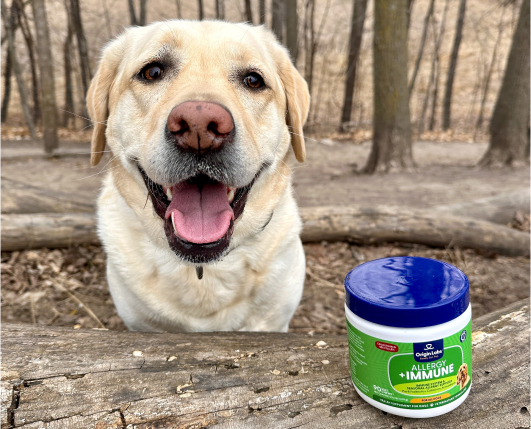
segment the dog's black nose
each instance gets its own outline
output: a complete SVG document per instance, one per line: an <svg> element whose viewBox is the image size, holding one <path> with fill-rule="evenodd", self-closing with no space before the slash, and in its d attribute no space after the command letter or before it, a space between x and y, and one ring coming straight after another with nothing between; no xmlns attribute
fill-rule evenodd
<svg viewBox="0 0 531 429"><path fill-rule="evenodd" d="M188 101L175 106L170 113L167 120L167 126L172 135L174 136L176 145L186 150L190 150L202 154L208 151L221 149L224 145L232 139L234 128L234 123L231 115L229 111L220 105L212 102Z"/></svg>

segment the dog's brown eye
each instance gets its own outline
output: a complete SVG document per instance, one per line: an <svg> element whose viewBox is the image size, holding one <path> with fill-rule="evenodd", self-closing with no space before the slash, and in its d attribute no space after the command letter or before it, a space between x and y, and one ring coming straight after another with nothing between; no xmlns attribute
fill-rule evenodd
<svg viewBox="0 0 531 429"><path fill-rule="evenodd" d="M163 71L163 67L160 65L149 65L143 68L139 75L144 79L149 80L156 80L162 77Z"/></svg>
<svg viewBox="0 0 531 429"><path fill-rule="evenodd" d="M247 75L244 79L244 84L250 88L257 89L263 87L265 84L262 78L258 73L252 72Z"/></svg>

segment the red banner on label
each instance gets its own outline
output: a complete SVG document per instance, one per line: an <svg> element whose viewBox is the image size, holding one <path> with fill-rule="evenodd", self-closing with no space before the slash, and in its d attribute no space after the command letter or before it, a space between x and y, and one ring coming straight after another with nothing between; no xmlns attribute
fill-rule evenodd
<svg viewBox="0 0 531 429"><path fill-rule="evenodd" d="M393 344L377 341L375 342L375 346L379 349L389 352L393 352L394 353L399 351L398 346L397 346Z"/></svg>

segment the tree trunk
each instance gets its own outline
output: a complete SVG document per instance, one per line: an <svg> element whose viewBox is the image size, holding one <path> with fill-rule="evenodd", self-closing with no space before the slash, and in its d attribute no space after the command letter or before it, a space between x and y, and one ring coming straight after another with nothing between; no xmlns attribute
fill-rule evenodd
<svg viewBox="0 0 531 429"><path fill-rule="evenodd" d="M530 88L530 44L529 40L530 34L530 0L523 0L517 26L515 30L502 84L490 123L490 132L491 136L488 150L479 163L481 167L502 166L509 166L515 163L530 162L525 156L529 142Z"/></svg>
<svg viewBox="0 0 531 429"><path fill-rule="evenodd" d="M203 21L204 17L203 0L198 0L198 19Z"/></svg>
<svg viewBox="0 0 531 429"><path fill-rule="evenodd" d="M40 105L39 92L38 76L35 58L35 46L32 34L28 23L28 19L24 9L24 5L22 0L16 0L18 6L19 22L26 44L28 51L32 80L33 113L34 124L36 124L40 122L42 114Z"/></svg>
<svg viewBox="0 0 531 429"><path fill-rule="evenodd" d="M1 112L1 123L5 122L7 118L9 104L11 92L11 85L12 65L12 61L11 50L7 48L7 53L5 61L4 80L4 94L2 99Z"/></svg>
<svg viewBox="0 0 531 429"><path fill-rule="evenodd" d="M216 19L224 20L225 18L225 7L224 0L216 0Z"/></svg>
<svg viewBox="0 0 531 429"><path fill-rule="evenodd" d="M68 23L68 28L67 35L63 47L64 68L65 84L65 97L64 104L63 121L62 125L66 128L68 128L70 123L75 126L75 110L73 93L72 70L71 57L73 33L70 16L67 17Z"/></svg>
<svg viewBox="0 0 531 429"><path fill-rule="evenodd" d="M34 124L27 101L26 90L22 76L22 72L16 56L15 31L15 24L16 10L11 9L9 14L4 0L1 0L2 17L6 33L8 44L8 48L11 53L11 58L12 70L15 76L18 88L19 89L20 101L24 116L27 125L32 139L36 140L37 136ZM16 4L11 6L16 8Z"/></svg>
<svg viewBox="0 0 531 429"><path fill-rule="evenodd" d="M259 0L259 21L260 25L265 25L266 23L266 7L265 0Z"/></svg>
<svg viewBox="0 0 531 429"><path fill-rule="evenodd" d="M377 172L384 173L393 170L406 170L414 167L411 144L411 131L407 77L407 0L391 0L383 2L375 1L373 51L374 55L373 75L374 89L374 99L373 142L368 161L363 171L369 174Z"/></svg>
<svg viewBox="0 0 531 429"><path fill-rule="evenodd" d="M455 35L447 77L443 107L443 122L442 126L445 131L450 128L451 122L451 103L453 84L457 62L459 49L462 38L462 34L463 30L466 7L466 0L460 0L460 4Z"/></svg>
<svg viewBox="0 0 531 429"><path fill-rule="evenodd" d="M245 4L246 20L251 24L253 24L252 10L251 5L251 0L245 0Z"/></svg>
<svg viewBox="0 0 531 429"><path fill-rule="evenodd" d="M353 102L353 98L356 76L357 66L362 38L364 24L366 13L367 0L354 0L352 9L351 29L349 43L349 48L343 105L341 119L341 123L340 130L343 130L343 124L350 122Z"/></svg>
<svg viewBox="0 0 531 429"><path fill-rule="evenodd" d="M498 27L498 32L489 67L486 75L483 93L481 101L480 106L479 114L476 122L474 132L473 141L476 141L476 136L482 125L484 117L483 118L484 109L490 85L490 82L495 63L497 56L497 52L503 31L503 20L505 9L504 7L500 16L500 19Z"/></svg>
<svg viewBox="0 0 531 429"><path fill-rule="evenodd" d="M51 50L51 46L46 9L44 0L33 0L32 5L37 37L38 60L39 64L41 88L44 148L46 153L51 154L58 146L58 136L57 131L58 123L55 93L54 70L54 63Z"/></svg>
<svg viewBox="0 0 531 429"><path fill-rule="evenodd" d="M283 30L283 26L285 19L284 20L285 10L285 0L272 0L272 30L276 36L280 43L284 43Z"/></svg>
<svg viewBox="0 0 531 429"><path fill-rule="evenodd" d="M315 32L315 0L308 0L306 9L305 28L307 35L305 39L306 52L305 79L308 85L308 90L312 95L314 63L315 61L315 56L330 7L331 0L327 0L324 12L317 32Z"/></svg>
<svg viewBox="0 0 531 429"><path fill-rule="evenodd" d="M71 22L76 36L80 60L80 65L82 81L83 91L82 116L84 117L86 126L90 126L91 122L89 118L86 103L86 95L88 91L92 75L88 53L88 47L83 28L79 4L79 0L70 0L71 8Z"/></svg>
<svg viewBox="0 0 531 429"><path fill-rule="evenodd" d="M133 27L134 26L138 25L138 21L136 17L135 9L134 0L128 0L128 7L130 18L130 23Z"/></svg>
<svg viewBox="0 0 531 429"><path fill-rule="evenodd" d="M286 22L285 21L286 29L286 44L291 56L293 63L296 64L298 56L298 25L297 4L297 0L286 0L286 12L285 16Z"/></svg>
<svg viewBox="0 0 531 429"><path fill-rule="evenodd" d="M180 0L176 0L176 7L177 19L182 19L181 1ZM222 1L223 0L216 0L216 6L218 6L218 3ZM224 18L220 18L218 19L222 19Z"/></svg>
<svg viewBox="0 0 531 429"><path fill-rule="evenodd" d="M432 15L433 15L435 0L431 0L429 6L428 11L424 19L424 23L422 35L418 53L413 72L409 85L409 95L410 99L414 87L424 50L427 34L430 20Z"/></svg>
<svg viewBox="0 0 531 429"><path fill-rule="evenodd" d="M139 23L141 26L145 26L147 21L147 7L146 9L147 4L147 0L140 0L140 14Z"/></svg>

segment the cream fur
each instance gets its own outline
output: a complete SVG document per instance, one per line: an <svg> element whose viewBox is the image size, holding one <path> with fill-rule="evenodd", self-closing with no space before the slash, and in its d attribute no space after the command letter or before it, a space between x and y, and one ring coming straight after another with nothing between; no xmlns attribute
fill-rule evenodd
<svg viewBox="0 0 531 429"><path fill-rule="evenodd" d="M290 143L298 160L303 162L305 154L302 128L308 112L309 98L306 84L272 34L264 28L213 21L167 21L140 28L130 28L107 46L88 94L88 107L92 118L96 121L92 144L92 163L97 165L107 144L113 156L98 203L98 232L107 254L107 279L117 310L129 329L149 331L201 331L224 330L285 331L301 297L305 274L305 259L299 235L301 224L292 189ZM161 175L157 167L165 159L163 130L168 114L175 105L188 100L203 100L217 102L227 107L233 116L238 135L236 145L243 167L239 172L242 182L248 183L265 161L270 164L252 187L244 212L236 222L229 253L221 260L204 265L204 278L198 281L194 265L181 261L169 247L162 228L162 221L153 211L150 200L146 202L147 191L136 164L136 159L154 181ZM133 78L147 61L161 53L175 59L175 74L157 85L144 85ZM269 90L259 93L247 91L231 78L234 67L258 67L264 72ZM289 135L288 126L292 128L295 135ZM262 229L272 213L271 221Z"/></svg>

